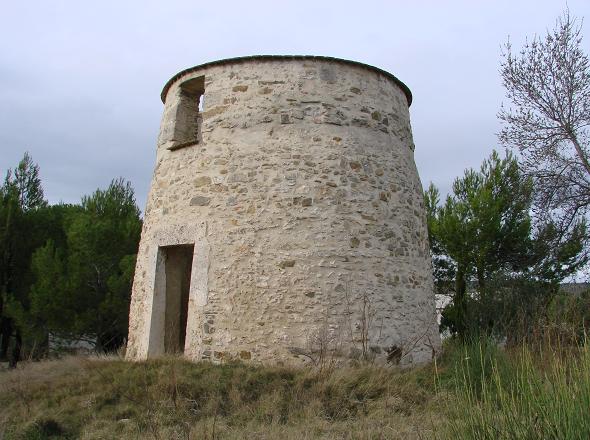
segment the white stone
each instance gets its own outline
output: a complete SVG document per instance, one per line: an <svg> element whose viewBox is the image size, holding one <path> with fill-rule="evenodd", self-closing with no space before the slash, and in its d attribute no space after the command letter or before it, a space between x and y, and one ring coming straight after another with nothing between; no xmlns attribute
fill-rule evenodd
<svg viewBox="0 0 590 440"><path fill-rule="evenodd" d="M167 84L163 98L165 103L156 156L156 164L146 210L132 294L127 358L135 360L165 354L167 288L165 273L167 246L194 245L191 267L185 343L180 349L191 360L210 359L216 362L239 357L250 362L300 364L309 359L302 352L315 356L314 345L323 337L332 355L340 359L365 347L372 348L366 354L384 362L390 349L402 348L401 364L427 362L440 347L422 189L414 161L409 115L409 90L389 74L357 63L320 57L258 57L212 62L183 72ZM203 92L206 107L196 115L192 99ZM211 176L211 184L201 178L199 188L194 183L198 176Z"/></svg>

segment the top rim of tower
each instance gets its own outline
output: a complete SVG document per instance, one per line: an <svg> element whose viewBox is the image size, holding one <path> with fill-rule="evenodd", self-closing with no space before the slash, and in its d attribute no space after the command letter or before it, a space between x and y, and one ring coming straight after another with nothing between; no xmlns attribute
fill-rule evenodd
<svg viewBox="0 0 590 440"><path fill-rule="evenodd" d="M412 104L412 94L408 86L391 73L377 67L367 64L355 61L335 57L308 55L254 55L250 56L227 58L213 61L191 67L180 71L167 81L161 93L162 102L165 103L168 91L172 85L180 78L188 74L201 69L213 66L252 61L298 60L310 60L327 61L357 66L380 74L390 79L401 88L405 95L409 106Z"/></svg>

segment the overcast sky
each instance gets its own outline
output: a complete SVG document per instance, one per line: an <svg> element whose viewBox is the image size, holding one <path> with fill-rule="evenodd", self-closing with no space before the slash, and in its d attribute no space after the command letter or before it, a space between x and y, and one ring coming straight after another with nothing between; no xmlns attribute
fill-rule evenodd
<svg viewBox="0 0 590 440"><path fill-rule="evenodd" d="M418 168L424 187L432 180L444 193L466 167L477 167L497 144L498 122L496 116L504 96L498 72L501 48L509 35L514 45L519 47L525 39L551 28L567 3L559 0L429 1L284 1L110 1L0 1L0 173L16 165L26 150L40 166L46 196L50 202L76 202L99 187L104 188L115 177L122 176L132 181L140 208L144 208L155 158L155 145L163 106L159 96L164 83L179 70L216 59L257 54L307 54L333 56L367 63L391 72L408 85L414 96L411 112ZM568 0L569 12L578 17L590 17L590 0ZM584 28L586 52L590 52L590 22Z"/></svg>

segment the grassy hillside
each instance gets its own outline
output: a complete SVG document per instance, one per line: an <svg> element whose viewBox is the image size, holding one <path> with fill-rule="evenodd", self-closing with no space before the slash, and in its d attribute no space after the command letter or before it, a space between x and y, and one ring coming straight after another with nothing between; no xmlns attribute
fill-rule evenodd
<svg viewBox="0 0 590 440"><path fill-rule="evenodd" d="M585 439L590 438L590 348L583 346L553 347L549 344L502 350L485 340L466 346L448 346L438 364L405 371L368 365L328 371L248 366L240 363L217 365L206 363L193 364L176 357L140 363L127 363L118 358L91 358L71 357L58 360L23 364L17 371L0 371L0 439L86 438L223 439L454 439Z"/></svg>
<svg viewBox="0 0 590 440"><path fill-rule="evenodd" d="M116 358L71 358L28 364L19 370L0 373L0 430L4 431L4 438L116 438L243 439L248 433L248 438L269 439L355 438L364 439L392 438L409 439L432 438L432 428L441 422L436 409L440 404L435 394L432 367L403 371L368 366L325 373L284 368L264 368L239 364L213 365L209 363L192 364L175 357L142 363L128 363Z"/></svg>

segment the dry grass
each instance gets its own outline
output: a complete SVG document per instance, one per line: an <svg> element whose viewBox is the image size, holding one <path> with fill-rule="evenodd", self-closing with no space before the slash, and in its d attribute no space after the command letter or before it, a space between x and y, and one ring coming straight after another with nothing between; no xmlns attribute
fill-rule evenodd
<svg viewBox="0 0 590 440"><path fill-rule="evenodd" d="M445 422L438 413L442 398L435 396L433 367L410 370L398 370L368 366L338 370L321 375L317 371L274 367L258 367L239 364L213 365L209 363L192 364L176 357L140 363L128 363L116 358L92 358L70 357L59 360L24 364L19 370L0 372L0 438L13 439L73 438L236 439L424 439L435 438L433 430Z"/></svg>
<svg viewBox="0 0 590 440"><path fill-rule="evenodd" d="M405 371L368 365L332 370L260 367L238 363L215 365L206 362L191 363L179 358L166 358L142 363L128 363L116 357L69 357L58 360L22 364L16 371L0 371L0 439L82 438L87 439L137 438L172 439L404 439L476 439L589 438L590 424L586 413L590 403L590 349L588 345L556 344L551 341L504 350L484 337L469 344L447 343L437 369L432 365Z"/></svg>

